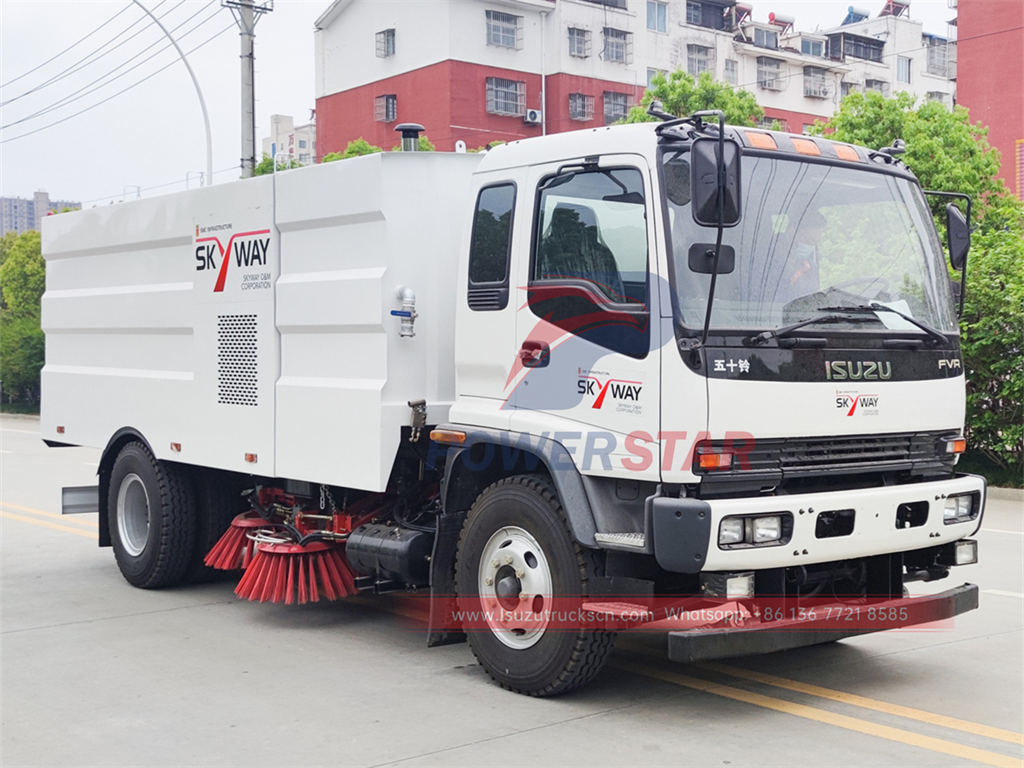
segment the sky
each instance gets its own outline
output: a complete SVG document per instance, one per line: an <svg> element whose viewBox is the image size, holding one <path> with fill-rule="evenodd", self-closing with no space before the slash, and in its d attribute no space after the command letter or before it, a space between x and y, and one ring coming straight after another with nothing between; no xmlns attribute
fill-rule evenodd
<svg viewBox="0 0 1024 768"><path fill-rule="evenodd" d="M52 200L80 201L87 206L198 187L206 162L206 143L200 103L190 77L164 35L132 0L0 0L0 196L30 197L35 190L47 190ZM238 30L229 11L217 0L138 0L159 17L184 50L203 93L211 123L214 184L237 179L240 153L240 75ZM330 4L329 0L276 0L273 11L262 16L256 28L256 148L259 156L262 136L268 135L271 114L293 115L297 124L307 122L315 103L313 23ZM767 21L769 11L795 17L797 30L834 27L844 19L850 0L752 0L754 20ZM922 21L926 32L947 35L947 21L955 15L947 0L911 0L910 16ZM855 0L854 5L876 15L884 0ZM402 4L424 0L372 0Z"/></svg>

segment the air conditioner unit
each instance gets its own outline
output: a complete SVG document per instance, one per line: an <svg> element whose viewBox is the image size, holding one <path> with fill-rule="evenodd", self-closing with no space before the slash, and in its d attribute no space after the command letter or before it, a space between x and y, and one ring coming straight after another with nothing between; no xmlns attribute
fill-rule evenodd
<svg viewBox="0 0 1024 768"><path fill-rule="evenodd" d="M524 123L530 125L540 125L542 122L542 111L538 109L527 109L524 116Z"/></svg>

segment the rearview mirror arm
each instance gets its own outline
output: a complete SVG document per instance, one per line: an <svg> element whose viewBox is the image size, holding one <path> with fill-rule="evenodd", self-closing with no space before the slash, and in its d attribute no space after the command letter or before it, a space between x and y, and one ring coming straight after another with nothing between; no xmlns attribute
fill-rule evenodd
<svg viewBox="0 0 1024 768"><path fill-rule="evenodd" d="M923 190L926 195L949 199L957 199L966 201L966 220L968 232L972 231L971 225L972 213L972 199L968 194L931 190ZM964 308L966 282L967 260L966 256L961 270L960 291L958 313L958 317L962 317Z"/></svg>

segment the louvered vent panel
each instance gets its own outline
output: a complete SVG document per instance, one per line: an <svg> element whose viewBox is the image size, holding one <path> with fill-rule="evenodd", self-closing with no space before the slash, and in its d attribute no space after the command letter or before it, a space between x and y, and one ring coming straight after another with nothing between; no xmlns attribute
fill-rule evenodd
<svg viewBox="0 0 1024 768"><path fill-rule="evenodd" d="M258 380L257 316L253 314L236 314L232 315L218 315L217 338L217 349L218 403L222 404L246 406L258 406Z"/></svg>

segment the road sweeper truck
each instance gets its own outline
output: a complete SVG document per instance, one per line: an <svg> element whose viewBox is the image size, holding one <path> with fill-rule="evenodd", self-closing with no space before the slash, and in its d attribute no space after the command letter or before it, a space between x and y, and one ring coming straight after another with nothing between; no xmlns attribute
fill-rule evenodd
<svg viewBox="0 0 1024 768"><path fill-rule="evenodd" d="M964 446L965 384L952 282L929 202L896 146L874 150L817 137L730 126L710 114L515 141L483 153L384 153L49 218L44 225L46 362L42 375L42 436L50 444L100 447L97 488L64 488L64 512L99 510L98 537L132 586L166 587L236 569L240 597L289 605L380 591L419 596L429 644L467 640L483 669L508 689L540 696L565 692L590 680L606 661L616 632L640 628L664 630L671 660L690 661L817 644L878 630L946 620L978 606L976 585L908 590L975 561L986 483L955 468ZM970 231L956 199L947 204L946 237L953 268L963 269Z"/></svg>

